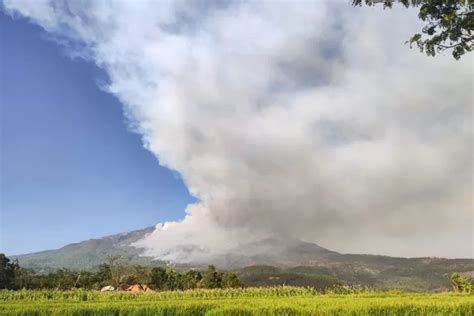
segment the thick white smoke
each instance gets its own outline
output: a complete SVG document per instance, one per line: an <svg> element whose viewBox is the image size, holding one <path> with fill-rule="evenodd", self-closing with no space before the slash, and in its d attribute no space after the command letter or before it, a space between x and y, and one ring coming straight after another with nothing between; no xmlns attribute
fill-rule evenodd
<svg viewBox="0 0 474 316"><path fill-rule="evenodd" d="M190 190L201 201L188 207L183 221L160 224L152 235L137 244L147 248L147 253L162 259L185 262L221 253L245 243L271 236L301 238L340 251L412 256L472 256L473 210L472 55L457 61L447 54L430 59L402 43L421 28L415 11L406 9L354 8L346 1L282 2L159 1L90 1L6 0L3 5L11 15L27 17L61 39L73 53L93 61L110 75L108 90L120 99L135 129L142 133L145 146L158 157L161 164L179 172Z"/></svg>

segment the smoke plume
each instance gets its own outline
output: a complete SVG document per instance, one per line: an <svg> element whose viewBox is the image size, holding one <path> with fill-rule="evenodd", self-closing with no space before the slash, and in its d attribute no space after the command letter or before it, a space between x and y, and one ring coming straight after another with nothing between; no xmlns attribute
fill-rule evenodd
<svg viewBox="0 0 474 316"><path fill-rule="evenodd" d="M177 262L195 261L268 237L304 239L338 251L410 256L472 256L473 210L472 55L456 61L447 53L431 59L402 43L421 28L415 11L406 9L354 8L346 1L282 2L265 1L235 2L207 1L94 1L4 0L5 10L14 17L26 17L52 34L72 54L94 62L108 74L110 82L105 89L120 99L131 128L142 135L144 146L159 159L160 164L178 172L191 193L200 201L187 207L184 220L159 224L153 234L138 243L148 255Z"/></svg>

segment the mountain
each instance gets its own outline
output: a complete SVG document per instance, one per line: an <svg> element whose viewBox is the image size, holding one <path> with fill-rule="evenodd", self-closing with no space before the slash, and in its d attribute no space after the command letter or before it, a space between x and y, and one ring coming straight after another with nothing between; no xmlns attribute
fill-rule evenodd
<svg viewBox="0 0 474 316"><path fill-rule="evenodd" d="M375 255L343 254L323 248L316 244L288 238L268 238L256 242L239 246L219 256L209 257L204 261L183 265L174 265L178 269L185 269L189 268L204 269L207 264L213 264L222 269L231 269L237 271L246 284L256 286L281 284L320 287L342 282L378 288L398 288L417 291L438 291L451 287L446 275L457 271L474 277L474 259L416 258L401 258ZM19 260L20 266L38 271L48 271L61 268L93 270L106 261L108 256L120 255L128 264L137 264L149 266L164 265L168 263L148 257L140 256L143 250L131 246L131 244L151 233L155 227L149 227L144 229L127 232L67 245L58 249L16 256L11 257Z"/></svg>
<svg viewBox="0 0 474 316"><path fill-rule="evenodd" d="M129 246L134 242L143 238L154 230L153 226L148 228L112 235L97 239L92 239L77 243L70 244L58 249L44 251L10 257L13 259L17 259L22 267L33 269L37 271L47 271L62 268L66 268L78 270L83 269L89 270L97 267L106 261L109 256L119 255L127 262L132 264L153 265L161 265L164 263L148 257L140 257L142 249Z"/></svg>
<svg viewBox="0 0 474 316"><path fill-rule="evenodd" d="M154 226L143 229L112 235L96 239L92 239L77 243L70 244L58 249L50 250L15 256L10 257L18 260L21 266L39 271L47 271L65 267L71 269L93 269L106 261L107 257L118 255L126 262L130 264L155 265L165 265L166 263L149 257L141 256L143 249L132 247L131 244L143 238L154 230ZM206 258L206 261L194 262L190 264L182 264L181 267L204 267L211 263L225 269L236 269L251 265L270 264L289 267L304 264L310 264L315 260L319 261L327 259L338 254L313 243L309 243L294 239L285 239L267 238L260 241L242 245L221 255Z"/></svg>

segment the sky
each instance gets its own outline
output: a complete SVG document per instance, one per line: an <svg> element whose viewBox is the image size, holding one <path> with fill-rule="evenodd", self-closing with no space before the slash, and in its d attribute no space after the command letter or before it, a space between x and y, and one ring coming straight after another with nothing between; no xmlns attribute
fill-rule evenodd
<svg viewBox="0 0 474 316"><path fill-rule="evenodd" d="M346 1L270 2L260 1L198 2L174 1L96 1L4 0L5 12L14 19L39 26L45 31L36 41L49 39L48 47L60 57L47 57L34 65L45 65L45 59L80 68L62 76L48 73L49 88L35 85L37 91L56 101L68 89L56 89L73 76L84 73L80 82L70 82L71 95L62 96L72 103L57 122L72 129L70 134L61 132L63 142L72 147L55 156L63 163L69 150L79 151L81 142L95 140L82 161L95 166L105 153L110 154L105 160L108 168L124 157L134 157L116 168L127 174L139 168L153 184L174 181L175 204L163 212L162 203L170 203L168 194L140 195L154 187L132 178L119 182L131 191L117 193L116 184L103 182L104 166L78 173L89 176L86 185L78 185L67 192L89 197L83 204L95 213L111 210L103 216L118 222L158 223L154 232L136 243L149 256L180 263L205 261L267 238L303 239L340 252L412 256L472 257L474 233L473 202L473 80L471 55L456 62L448 53L428 57L402 43L422 27L415 11L397 6L390 10L374 7L354 8ZM80 110L76 102L86 97L97 100L96 94L116 105L102 109L84 113L82 122L71 124L64 119ZM110 134L120 144L129 144L126 155L111 150L111 139L100 139L101 133L109 127L112 119L119 131ZM34 183L31 189L49 204L59 205L57 201L40 192L54 187ZM102 207L100 197L108 196L118 194L120 207ZM27 109L33 115L34 127L48 111ZM23 90L29 79L19 79L12 90ZM15 135L25 128L11 120ZM85 218L80 206L72 213L79 218ZM40 159L29 154L27 166ZM10 204L10 214L16 214L17 202ZM48 143L52 136L40 131L35 136L43 135ZM42 226L46 219L40 214L36 225ZM29 177L34 172L23 167L21 172ZM16 195L5 192L6 203ZM67 164L64 175L76 170ZM149 161L151 167L144 169L142 159ZM52 149L41 147L40 152L50 153ZM140 208L153 219L137 213ZM32 98L33 106L44 103ZM88 86L92 95L82 92ZM6 71L5 82L11 83Z"/></svg>
<svg viewBox="0 0 474 316"><path fill-rule="evenodd" d="M92 63L77 58L72 60L39 26L1 14L1 42L1 219L0 251L11 255L55 248L71 243L120 232L152 226L157 222L178 219L183 216L186 204L195 200L189 194L178 175L159 165L155 156L143 148L139 135L128 130L120 104L116 98L100 89L99 83L107 80L107 75Z"/></svg>

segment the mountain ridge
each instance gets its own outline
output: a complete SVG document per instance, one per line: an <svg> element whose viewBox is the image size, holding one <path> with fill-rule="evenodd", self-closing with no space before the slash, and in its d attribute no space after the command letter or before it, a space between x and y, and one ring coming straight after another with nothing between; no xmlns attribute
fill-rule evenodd
<svg viewBox="0 0 474 316"><path fill-rule="evenodd" d="M284 284L291 285L311 286L320 282L322 278L331 278L332 282L338 281L377 288L397 288L418 291L435 291L449 289L450 284L445 274L457 272L474 275L474 259L470 258L451 259L431 257L408 258L363 254L344 254L327 249L316 244L294 239L265 239L230 250L225 254L208 258L204 261L181 264L174 264L141 255L144 250L130 245L154 231L154 227L147 228L121 233L70 244L60 248L10 257L18 260L20 266L40 272L47 272L62 268L77 270L95 270L101 264L107 261L107 257L119 255L125 263L147 266L172 266L177 269L204 269L210 263L221 269L238 271L247 284L259 286Z"/></svg>
<svg viewBox="0 0 474 316"><path fill-rule="evenodd" d="M263 260L268 259L268 264L277 262L276 266L316 265L322 261L345 262L349 261L353 262L376 263L388 265L396 264L408 260L423 260L474 261L472 258L410 257L396 257L374 254L353 254L341 253L319 246L318 244L294 239L287 239L268 238L248 244L242 245L238 248L231 249L228 254L221 254L229 258L225 261L219 258L212 258L215 262L208 262L217 265L228 266L231 259L237 264L229 264L233 267L263 264ZM22 266L33 269L61 268L80 269L90 269L104 262L109 255L120 255L126 262L136 264L156 264L161 265L166 262L142 255L143 248L137 248L130 245L154 231L155 227L151 226L141 229L119 233L68 244L59 248L11 256L10 257L19 261ZM248 257L253 257L256 262L234 258L244 253ZM90 256L85 260L73 261L67 256ZM286 265L284 259L291 259ZM249 261L239 265L239 261ZM49 259L59 259L60 256L63 260L53 260ZM262 253L266 251L274 255Z"/></svg>

